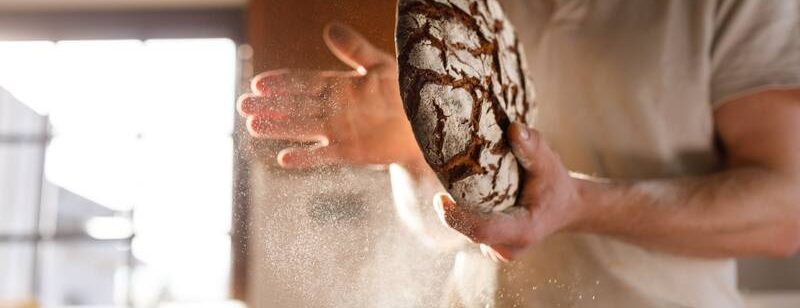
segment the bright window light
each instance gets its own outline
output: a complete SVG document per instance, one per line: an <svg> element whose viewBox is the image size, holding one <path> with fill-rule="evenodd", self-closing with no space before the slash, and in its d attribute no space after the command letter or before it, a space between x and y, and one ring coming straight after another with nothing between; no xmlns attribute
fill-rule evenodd
<svg viewBox="0 0 800 308"><path fill-rule="evenodd" d="M0 42L0 85L39 113L48 115L53 127L54 138L47 150L46 176L49 181L114 211L133 212L133 226L122 226L114 218L94 220L85 227L95 237L115 237L132 230L136 234L132 248L133 256L144 264L140 274L134 273L134 293L157 301L214 300L227 298L230 256L230 228L232 203L233 130L236 72L236 45L229 39L175 39L171 40L128 40L33 42ZM145 277L136 285L135 277Z"/></svg>
<svg viewBox="0 0 800 308"><path fill-rule="evenodd" d="M84 227L86 231L92 238L104 240L105 239L122 239L130 237L133 233L133 228L129 220L122 217L91 217L86 223Z"/></svg>

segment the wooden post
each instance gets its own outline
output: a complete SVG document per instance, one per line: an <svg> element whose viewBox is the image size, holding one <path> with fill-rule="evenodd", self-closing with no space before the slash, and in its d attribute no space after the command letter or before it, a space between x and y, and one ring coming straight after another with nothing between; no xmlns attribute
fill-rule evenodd
<svg viewBox="0 0 800 308"><path fill-rule="evenodd" d="M250 0L248 15L248 41L254 51L254 69L258 71L290 67L308 69L346 69L334 56L329 53L322 39L322 32L325 24L332 21L339 21L354 27L380 48L388 52L394 53L395 1L389 0Z"/></svg>

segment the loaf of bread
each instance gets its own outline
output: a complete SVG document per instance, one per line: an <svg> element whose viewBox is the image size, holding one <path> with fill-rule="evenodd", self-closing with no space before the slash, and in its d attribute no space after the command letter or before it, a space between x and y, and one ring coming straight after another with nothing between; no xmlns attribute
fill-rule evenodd
<svg viewBox="0 0 800 308"><path fill-rule="evenodd" d="M534 93L532 84L527 77L523 48L497 0L398 0L398 19L396 36L401 95L416 138L428 163L458 204L481 212L500 211L514 205L520 183L521 169L511 151L505 133L510 123L518 121L531 125L534 117Z"/></svg>

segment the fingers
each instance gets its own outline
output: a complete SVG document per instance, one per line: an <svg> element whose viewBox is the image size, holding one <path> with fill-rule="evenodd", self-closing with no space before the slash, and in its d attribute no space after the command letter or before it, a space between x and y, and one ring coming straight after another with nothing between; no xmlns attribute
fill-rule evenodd
<svg viewBox="0 0 800 308"><path fill-rule="evenodd" d="M329 71L325 72L315 71L275 70L262 73L255 76L251 82L251 91L260 96L277 97L300 94L312 96L319 96L337 85L337 83L348 80L358 74L351 72L343 72Z"/></svg>
<svg viewBox="0 0 800 308"><path fill-rule="evenodd" d="M319 141L325 139L325 133L324 125L319 121L306 121L304 122L259 115L247 117L246 125L249 133L254 137L272 139L300 141Z"/></svg>
<svg viewBox="0 0 800 308"><path fill-rule="evenodd" d="M365 74L367 70L394 61L390 56L372 45L362 36L350 27L337 23L333 23L326 26L324 33L324 40L329 48L335 56L345 63L353 68L361 74Z"/></svg>
<svg viewBox="0 0 800 308"><path fill-rule="evenodd" d="M295 95L283 97L270 97L260 96L253 94L244 94L237 100L237 110L241 116L258 116L278 120L291 120L303 121L318 120L324 117L324 104L319 98L302 95Z"/></svg>
<svg viewBox="0 0 800 308"><path fill-rule="evenodd" d="M499 261L504 262L509 262L517 258L524 250L524 249L507 245L499 244L489 246L488 250L492 252Z"/></svg>
<svg viewBox="0 0 800 308"><path fill-rule="evenodd" d="M247 117L247 129L254 137L303 141L318 141L324 132L324 124L327 118L326 110L335 110L336 101L341 100L341 92L335 97L331 94L334 89L348 78L341 78L346 75L351 77L352 73L333 72L300 72L284 70L261 73L254 78L251 86L254 93L242 95L237 102L237 109L241 115Z"/></svg>
<svg viewBox="0 0 800 308"><path fill-rule="evenodd" d="M478 223L476 217L470 213L463 211L459 208L448 194L444 193L441 193L434 196L434 206L442 222L446 225L462 233L474 242L477 242L473 230Z"/></svg>
<svg viewBox="0 0 800 308"><path fill-rule="evenodd" d="M521 166L526 170L535 174L540 174L547 169L548 165L551 161L552 152L551 152L539 133L535 130L527 127L523 124L519 122L515 122L509 128L508 133L513 153Z"/></svg>
<svg viewBox="0 0 800 308"><path fill-rule="evenodd" d="M479 248L483 256L491 259L492 261L497 262L501 262L501 260L498 256L496 252L494 251L488 246L484 244L479 244Z"/></svg>
<svg viewBox="0 0 800 308"><path fill-rule="evenodd" d="M473 242L487 244L506 244L518 246L527 246L530 242L531 237L528 233L527 209L519 207L513 208L506 212L478 213L472 212L459 206L452 200L448 194L438 194L434 199L435 208L442 221L452 228L463 234Z"/></svg>
<svg viewBox="0 0 800 308"><path fill-rule="evenodd" d="M434 200L434 206L441 219L449 226L467 236L472 241L479 244L482 254L497 262L509 262L515 259L523 252L524 248L532 244L531 237L527 227L528 222L525 208L514 208L510 213L496 212L486 214L474 213L461 208L446 194L438 194Z"/></svg>
<svg viewBox="0 0 800 308"><path fill-rule="evenodd" d="M291 148L282 150L277 156L278 162L283 168L292 169L304 169L322 166L333 165L342 163L341 155L338 154L338 148L335 146L318 146L320 147L304 148Z"/></svg>
<svg viewBox="0 0 800 308"><path fill-rule="evenodd" d="M507 263L517 258L517 257L525 250L521 248L498 244L494 245L490 245L480 244L479 248L481 252L485 257L489 258L495 262L500 262Z"/></svg>

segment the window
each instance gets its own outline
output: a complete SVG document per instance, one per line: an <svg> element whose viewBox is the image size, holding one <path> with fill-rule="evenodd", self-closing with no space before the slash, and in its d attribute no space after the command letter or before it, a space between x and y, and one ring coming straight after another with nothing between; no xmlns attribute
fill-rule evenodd
<svg viewBox="0 0 800 308"><path fill-rule="evenodd" d="M162 39L138 40L0 42L0 86L12 94L0 102L0 188L0 268L15 269L10 275L0 275L0 301L25 301L36 297L43 306L132 304L142 306L166 302L225 300L228 296L233 159L233 129L236 82L236 44L228 39ZM35 125L13 124L20 117L29 117Z"/></svg>

